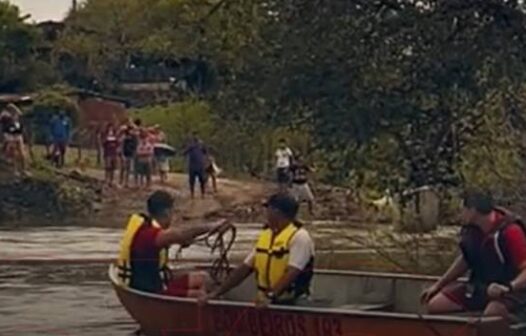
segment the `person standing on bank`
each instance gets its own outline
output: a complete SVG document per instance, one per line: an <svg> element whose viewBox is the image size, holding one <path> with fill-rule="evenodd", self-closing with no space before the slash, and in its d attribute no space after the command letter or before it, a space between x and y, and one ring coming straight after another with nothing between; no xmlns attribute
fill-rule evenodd
<svg viewBox="0 0 526 336"><path fill-rule="evenodd" d="M276 176L278 185L281 192L285 192L288 188L290 183L290 167L292 162L293 156L293 152L288 146L285 139L280 139L279 142L278 148L275 153L276 161Z"/></svg>
<svg viewBox="0 0 526 336"><path fill-rule="evenodd" d="M114 177L118 162L119 142L117 132L113 124L109 123L103 135L102 144L102 148L105 171L105 181L110 187L114 187Z"/></svg>
<svg viewBox="0 0 526 336"><path fill-rule="evenodd" d="M120 184L126 187L130 186L129 185L129 178L132 171L138 145L138 137L135 133L134 126L130 121L122 130L120 137L121 149L120 179Z"/></svg>
<svg viewBox="0 0 526 336"><path fill-rule="evenodd" d="M260 234L255 247L240 266L230 274L228 278L218 288L207 295L200 298L200 302L203 304L222 295L243 282L250 274L255 273L258 290L257 301L259 305L278 304L290 305L299 304L304 300L308 300L310 293L310 284L313 276L315 249L313 241L308 233L296 219L298 204L292 197L284 193L272 195L265 204L267 211L267 226Z"/></svg>
<svg viewBox="0 0 526 336"><path fill-rule="evenodd" d="M206 155L207 157L205 146L199 138L198 138L196 133L193 133L189 144L185 150L183 155L187 157L188 166L189 186L190 188L191 198L194 199L195 193L195 185L197 179L200 185L201 197L204 198L206 190L206 161L207 163Z"/></svg>
<svg viewBox="0 0 526 336"><path fill-rule="evenodd" d="M490 195L480 192L470 192L464 197L461 218L463 225L461 232L460 245L461 254L454 262L446 273L431 287L423 292L422 300L429 314L439 314L463 311L483 311L485 316L498 316L508 319L514 314L526 308L526 238L524 224L519 218L506 210L495 206ZM470 270L470 278L467 284L455 283L457 279L466 273Z"/></svg>
<svg viewBox="0 0 526 336"><path fill-rule="evenodd" d="M312 170L310 166L305 163L302 153L297 153L295 157L291 166L292 182L292 186L291 193L294 197L299 203L306 202L308 206L309 213L312 215L314 214L314 196L308 182L308 175Z"/></svg>
<svg viewBox="0 0 526 336"><path fill-rule="evenodd" d="M5 154L8 160L13 166L15 176L24 175L28 175L26 168L26 156L24 140L24 126L21 119L22 113L20 109L13 104L9 104L6 109L10 112L11 117L4 133L5 141Z"/></svg>
<svg viewBox="0 0 526 336"><path fill-rule="evenodd" d="M65 163L65 157L70 140L71 136L71 120L63 110L54 114L51 119L50 124L50 132L52 143L52 150L51 154L53 158L57 158L56 163L59 168L64 167Z"/></svg>

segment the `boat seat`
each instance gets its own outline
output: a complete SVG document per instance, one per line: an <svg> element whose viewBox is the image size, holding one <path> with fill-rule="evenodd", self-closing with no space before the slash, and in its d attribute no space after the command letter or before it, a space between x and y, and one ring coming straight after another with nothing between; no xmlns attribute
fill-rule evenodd
<svg viewBox="0 0 526 336"><path fill-rule="evenodd" d="M477 312L473 311L465 311L461 312L458 312L442 314L445 315L460 317L481 317L483 313L482 311Z"/></svg>
<svg viewBox="0 0 526 336"><path fill-rule="evenodd" d="M384 302L382 303L369 303L371 304L366 303L346 304L338 307L339 309L350 310L372 311L388 311L393 307L392 303L388 302Z"/></svg>

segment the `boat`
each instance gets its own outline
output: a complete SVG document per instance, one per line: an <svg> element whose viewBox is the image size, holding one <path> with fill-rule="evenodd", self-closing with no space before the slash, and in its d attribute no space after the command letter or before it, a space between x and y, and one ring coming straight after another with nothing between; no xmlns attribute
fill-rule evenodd
<svg viewBox="0 0 526 336"><path fill-rule="evenodd" d="M526 324L508 324L502 318L463 314L451 315L424 315L419 301L421 291L434 282L437 278L426 276L327 270L317 270L314 277L312 300L306 306L289 306L273 305L263 308L258 307L253 303L256 294L254 278L250 277L241 285L225 295L221 300L211 301L205 305L199 305L195 299L170 297L139 291L119 285L115 266L110 266L109 276L120 302L139 325L145 335L154 336L190 335L195 336L389 336L513 336L526 335ZM206 265L194 266L206 270Z"/></svg>

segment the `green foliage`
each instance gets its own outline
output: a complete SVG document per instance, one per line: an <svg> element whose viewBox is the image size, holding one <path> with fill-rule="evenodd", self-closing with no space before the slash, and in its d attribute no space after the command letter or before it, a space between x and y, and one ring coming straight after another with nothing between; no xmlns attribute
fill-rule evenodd
<svg viewBox="0 0 526 336"><path fill-rule="evenodd" d="M477 122L477 132L469 136L460 155L459 170L462 174L467 185L508 194L517 188L517 184L521 184L523 172L525 168L524 153L524 136L521 131L523 126L523 113L519 112L519 121L513 115L513 110L523 111L526 107L526 90L523 86L518 92L519 96L515 107L511 106L513 99L508 91L492 91L476 107L480 116Z"/></svg>
<svg viewBox="0 0 526 336"><path fill-rule="evenodd" d="M217 73L217 84L214 91L196 100L190 99L164 107L151 107L136 112L150 123L163 124L173 145L182 148L190 130L197 130L230 170L267 171L272 161L276 139L283 136L315 162L320 176L327 182L349 184L356 188L397 191L426 184L457 188L466 185L501 186L504 190L518 184L525 159L522 132L526 128L524 109L526 73L526 17L516 1L492 0L429 0L335 1L301 0L89 0L67 18L65 31L54 46L55 61L68 81L77 85L98 82L103 89L116 89L127 65L137 54L156 61L202 57ZM37 37L31 37L21 47L0 43L0 49L19 57L4 57L3 61L31 58L31 47ZM0 18L16 31L30 29L18 19L17 9L2 3ZM0 33L0 40L10 40L9 34ZM4 72L18 67L2 66Z"/></svg>
<svg viewBox="0 0 526 336"><path fill-rule="evenodd" d="M2 0L0 3L0 92L14 92L29 89L35 86L40 72L34 71L43 66L35 61L35 48L39 39L38 31L32 26L24 22L17 7L11 4L7 1Z"/></svg>
<svg viewBox="0 0 526 336"><path fill-rule="evenodd" d="M210 106L206 102L193 100L173 104L165 107L159 106L149 107L132 111L133 117L141 118L146 124L151 125L157 124L162 125L163 129L167 136L169 143L179 148L183 148L192 133L195 132L201 136L205 141L209 141L213 128L213 117L211 113Z"/></svg>
<svg viewBox="0 0 526 336"><path fill-rule="evenodd" d="M168 143L175 147L179 154L175 161L175 169L179 170L183 169L183 159L180 154L182 153L192 133L196 132L206 143L210 143L210 138L214 129L213 117L210 110L210 106L206 102L194 100L187 101L166 106L158 106L148 107L131 111L133 118L139 118L147 125L160 124L167 137Z"/></svg>
<svg viewBox="0 0 526 336"><path fill-rule="evenodd" d="M69 91L67 88L59 87L53 87L53 88L41 91L35 96L34 103L29 111L25 115L32 127L31 127L34 139L39 143L45 143L47 139L49 123L53 115L57 113L64 112L70 117L73 127L79 122L79 107L74 99L73 99L68 95Z"/></svg>

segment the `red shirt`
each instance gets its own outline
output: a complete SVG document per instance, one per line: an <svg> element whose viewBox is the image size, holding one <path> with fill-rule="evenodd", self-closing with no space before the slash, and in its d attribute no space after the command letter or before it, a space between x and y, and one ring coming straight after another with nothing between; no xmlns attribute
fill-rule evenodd
<svg viewBox="0 0 526 336"><path fill-rule="evenodd" d="M154 144L151 137L146 137L148 138L140 138L139 141L137 149L137 155L141 157L150 157L154 155Z"/></svg>
<svg viewBox="0 0 526 336"><path fill-rule="evenodd" d="M158 264L159 253L161 249L157 247L155 243L157 236L163 229L151 226L142 228L138 231L134 238L131 249L132 251L132 258L139 260L143 260L154 261Z"/></svg>
<svg viewBox="0 0 526 336"><path fill-rule="evenodd" d="M118 155L119 142L116 136L114 135L108 135L104 140L103 146L104 156L105 157L114 157Z"/></svg>
<svg viewBox="0 0 526 336"><path fill-rule="evenodd" d="M506 242L505 246L507 253L510 257L514 267L519 270L526 261L526 236L523 230L519 224L510 224L503 232L504 237L504 241ZM493 217L494 215L493 221L495 225L498 225L504 215L500 213L495 211Z"/></svg>

